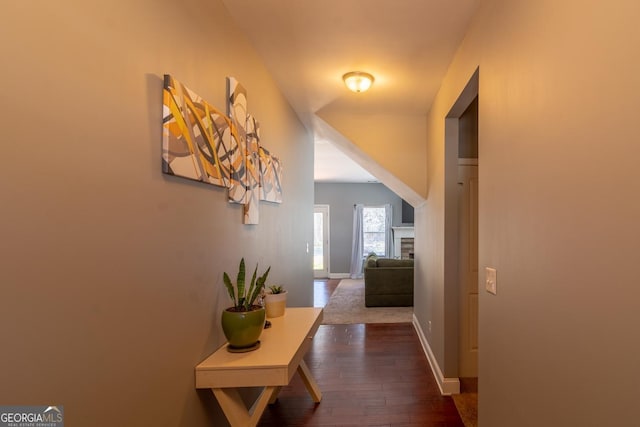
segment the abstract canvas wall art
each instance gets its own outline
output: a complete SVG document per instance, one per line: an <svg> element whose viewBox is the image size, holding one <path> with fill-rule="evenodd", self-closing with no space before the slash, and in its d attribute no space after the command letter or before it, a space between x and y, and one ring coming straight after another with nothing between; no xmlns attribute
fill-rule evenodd
<svg viewBox="0 0 640 427"><path fill-rule="evenodd" d="M164 173L228 188L228 201L243 204L243 223L257 225L259 217L259 200L282 203L281 168L280 161L261 145L259 122L247 111L247 92L237 80L231 77L227 79L227 116L170 75L165 75L163 93L163 128L162 169Z"/></svg>
<svg viewBox="0 0 640 427"><path fill-rule="evenodd" d="M246 187L246 148L247 98L246 89L233 78L227 78L227 112L232 124L232 134L234 135L236 143L230 150L231 166L231 181L229 185L229 200L232 202L245 204L247 200Z"/></svg>
<svg viewBox="0 0 640 427"><path fill-rule="evenodd" d="M231 140L229 119L219 111L169 75L165 75L163 97L163 142L162 165L164 173L175 175L219 186L227 187L230 179L231 167L228 150Z"/></svg>
<svg viewBox="0 0 640 427"><path fill-rule="evenodd" d="M280 164L280 160L276 157L271 155L267 149L261 146L259 150L260 166L260 180L261 184L260 191L260 199L264 201L279 203L282 203L282 184L281 186L282 169Z"/></svg>
<svg viewBox="0 0 640 427"><path fill-rule="evenodd" d="M247 119L246 134L247 141L246 162L246 201L244 210L245 214L245 223L249 223L253 224L258 222L259 209L258 206L260 198L260 181L259 158L259 124L252 115L248 115Z"/></svg>

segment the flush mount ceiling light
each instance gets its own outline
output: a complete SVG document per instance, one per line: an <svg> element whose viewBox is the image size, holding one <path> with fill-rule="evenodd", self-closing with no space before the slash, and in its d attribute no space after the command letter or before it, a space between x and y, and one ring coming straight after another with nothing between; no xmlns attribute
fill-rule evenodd
<svg viewBox="0 0 640 427"><path fill-rule="evenodd" d="M343 79L347 87L352 91L357 93L364 92L370 88L374 81L374 77L370 74L365 72L355 71L354 72L350 72L343 75Z"/></svg>

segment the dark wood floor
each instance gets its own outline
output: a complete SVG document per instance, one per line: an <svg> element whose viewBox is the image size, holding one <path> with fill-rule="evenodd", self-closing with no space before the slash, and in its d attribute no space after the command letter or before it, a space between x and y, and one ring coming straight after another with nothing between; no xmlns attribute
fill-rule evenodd
<svg viewBox="0 0 640 427"><path fill-rule="evenodd" d="M340 281L339 279L328 279L324 280L314 280L314 307L324 307L328 302L331 296L337 287Z"/></svg>
<svg viewBox="0 0 640 427"><path fill-rule="evenodd" d="M260 427L307 426L377 426L397 427L464 426L451 397L441 396L413 327L410 323L392 324L321 325L315 337L311 348L305 359L323 394L322 403L314 404L299 378L296 374L290 385L282 389L277 402L267 408L259 424ZM316 306L323 306L337 285L337 281L316 282Z"/></svg>

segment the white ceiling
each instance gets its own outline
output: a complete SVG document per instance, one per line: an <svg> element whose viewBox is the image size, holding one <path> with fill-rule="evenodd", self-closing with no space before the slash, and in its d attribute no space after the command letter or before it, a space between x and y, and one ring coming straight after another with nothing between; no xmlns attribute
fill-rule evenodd
<svg viewBox="0 0 640 427"><path fill-rule="evenodd" d="M380 182L376 178L364 169L336 147L329 141L325 139L316 139L315 144L314 175L314 181L319 182L353 183L374 182Z"/></svg>
<svg viewBox="0 0 640 427"><path fill-rule="evenodd" d="M305 125L312 130L317 129L316 115L320 110L364 114L426 114L478 4L478 0L223 0L227 8L256 49L285 96ZM375 179L350 160L320 134L316 138L316 179L338 182L367 182ZM354 94L348 91L341 80L342 75L350 71L365 71L375 75L375 83L367 93Z"/></svg>

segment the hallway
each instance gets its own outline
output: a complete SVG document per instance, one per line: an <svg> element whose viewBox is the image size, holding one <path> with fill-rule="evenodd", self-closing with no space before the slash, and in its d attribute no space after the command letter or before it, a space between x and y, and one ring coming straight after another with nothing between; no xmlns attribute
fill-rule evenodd
<svg viewBox="0 0 640 427"><path fill-rule="evenodd" d="M297 375L290 385L282 389L278 401L266 409L259 425L263 427L304 426L344 426L348 425L396 427L463 426L451 396L441 396L413 327L410 323L387 324L322 325L313 341L312 347L305 359L323 393L322 403L315 405ZM314 306L324 306L338 281L315 281Z"/></svg>

